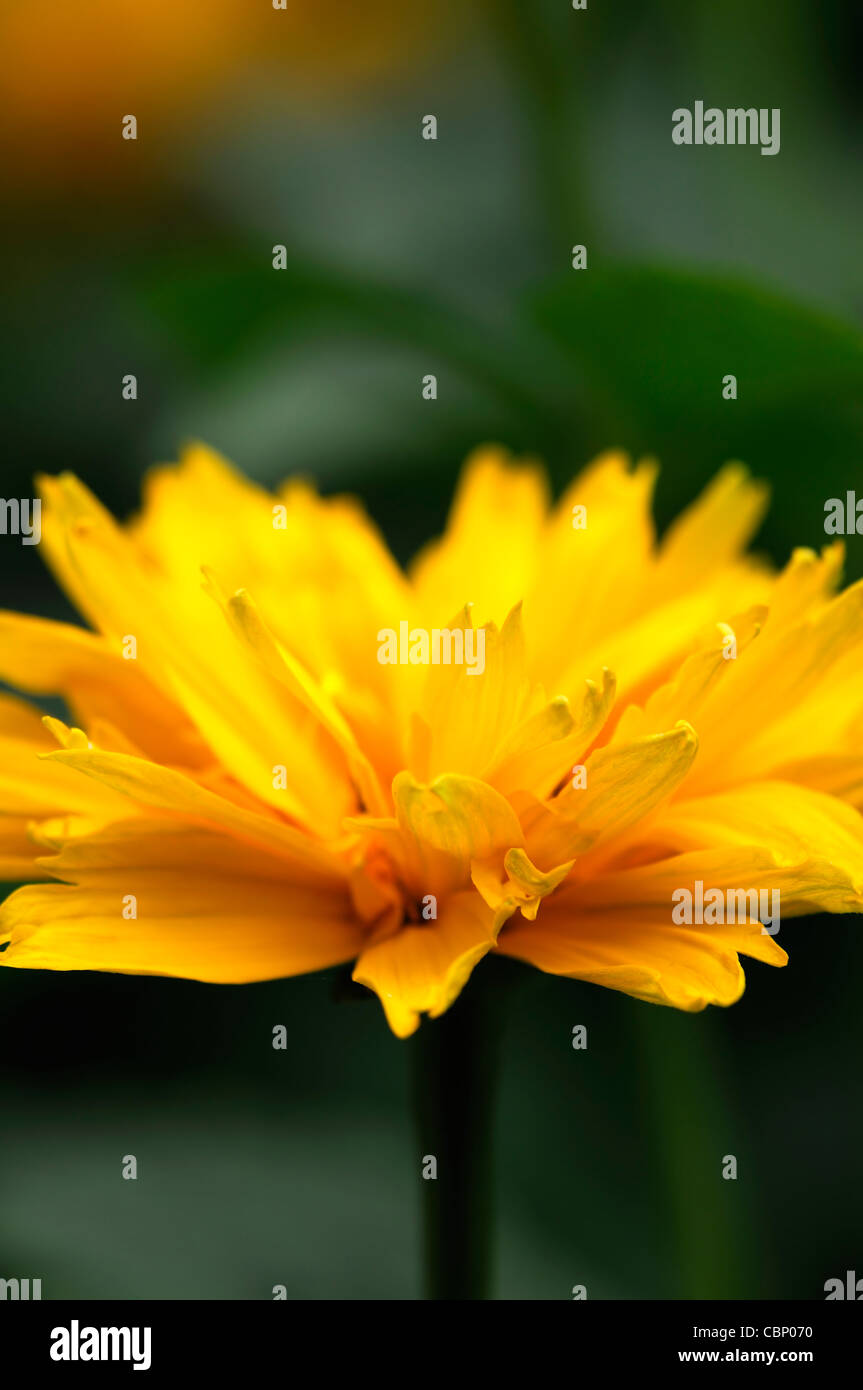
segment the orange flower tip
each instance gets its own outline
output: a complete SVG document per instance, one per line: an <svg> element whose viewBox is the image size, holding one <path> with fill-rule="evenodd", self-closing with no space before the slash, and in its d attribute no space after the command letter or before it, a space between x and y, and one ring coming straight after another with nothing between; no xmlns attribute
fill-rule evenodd
<svg viewBox="0 0 863 1390"><path fill-rule="evenodd" d="M673 729L669 733L667 737L671 738L676 733L682 747L690 747L694 750L697 750L699 743L698 735L695 729L688 721L681 719L676 722Z"/></svg>
<svg viewBox="0 0 863 1390"><path fill-rule="evenodd" d="M459 627L470 628L474 628L473 613L474 604L472 600L464 603L461 607L450 620L447 626L453 629Z"/></svg>
<svg viewBox="0 0 863 1390"><path fill-rule="evenodd" d="M40 475L44 484L48 489L55 489L66 497L78 499L89 497L89 493L76 474L67 469L54 476L48 475Z"/></svg>
<svg viewBox="0 0 863 1390"><path fill-rule="evenodd" d="M68 726L61 720L53 716L47 715L42 718L43 725L53 736L63 750L84 750L89 749L93 746L83 731L75 727ZM54 758L54 750L50 752L39 754L40 758Z"/></svg>
<svg viewBox="0 0 863 1390"><path fill-rule="evenodd" d="M617 679L614 673L607 667L603 667L601 685L591 678L585 678L585 687L592 701L603 699L612 699L616 693Z"/></svg>
<svg viewBox="0 0 863 1390"><path fill-rule="evenodd" d="M817 552L810 547L794 547L791 553L790 564L795 566L811 568L818 563L819 557ZM822 550L822 556L826 556L828 552L832 547L826 545Z"/></svg>
<svg viewBox="0 0 863 1390"><path fill-rule="evenodd" d="M253 598L246 588L238 588L227 599L227 606L233 615L248 623L252 617L260 624L261 622L258 610Z"/></svg>
<svg viewBox="0 0 863 1390"><path fill-rule="evenodd" d="M754 479L748 466L740 460L730 460L720 467L710 486L717 487L721 484L725 485L746 483L754 486L769 494L769 485L765 480Z"/></svg>

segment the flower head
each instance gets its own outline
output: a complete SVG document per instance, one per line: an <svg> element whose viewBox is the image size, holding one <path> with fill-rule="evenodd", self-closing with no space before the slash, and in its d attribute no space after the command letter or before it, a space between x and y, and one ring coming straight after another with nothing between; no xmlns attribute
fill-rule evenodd
<svg viewBox="0 0 863 1390"><path fill-rule="evenodd" d="M655 468L607 453L580 475L553 508L542 469L485 447L467 463L444 536L427 547L405 575L355 500L322 497L297 480L270 496L201 445L149 476L141 517L121 528L74 476L43 480L43 551L92 630L10 613L0 614L0 678L22 692L63 697L72 722L47 718L18 696L0 696L0 870L25 882L0 908L0 961L7 966L175 975L215 982L263 981L353 961L355 979L377 993L398 1036L448 1009L484 955L496 951L558 973L687 1010L737 1001L745 985L739 955L785 964L762 894L786 915L860 910L863 899L863 637L863 584L838 593L841 547L797 551L781 574L744 552L766 506L765 489L731 464L657 543L650 515Z"/></svg>
<svg viewBox="0 0 863 1390"><path fill-rule="evenodd" d="M89 194L103 186L115 198L119 179L127 197L161 171L179 145L192 147L215 122L235 122L242 111L234 97L248 81L307 103L318 92L332 104L333 92L366 85L420 66L430 45L441 43L437 25L430 26L425 15L390 0L367 0L361 7L346 0L280 0L250 5L247 0L77 0L74 5L58 5L55 0L5 0L0 13L0 144L7 181L42 197L51 187L68 201L86 184ZM125 113L134 114L141 125L141 141L131 148L120 132ZM448 4L441 13L444 31L454 19L455 7Z"/></svg>

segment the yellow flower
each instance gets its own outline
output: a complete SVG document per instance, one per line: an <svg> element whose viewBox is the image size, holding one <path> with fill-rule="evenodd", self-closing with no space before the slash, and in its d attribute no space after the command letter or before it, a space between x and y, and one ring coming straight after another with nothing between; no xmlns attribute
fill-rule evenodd
<svg viewBox="0 0 863 1390"><path fill-rule="evenodd" d="M486 447L468 462L444 537L428 546L405 576L356 502L291 481L274 497L246 481L210 451L199 445L149 476L142 516L121 529L74 476L43 480L43 547L50 565L94 631L9 613L0 615L0 678L19 691L63 697L77 728L39 715L23 698L1 696L0 868L8 879L37 880L11 894L0 911L5 966L163 974L217 982L262 981L354 961L354 978L377 993L398 1036L448 1009L483 956L495 950L542 968L690 1011L736 1001L745 987L740 954L778 965L787 961L757 895L780 894L782 915L860 910L863 899L862 584L837 594L842 549L798 550L780 575L743 552L767 505L764 488L730 465L657 544L650 513L655 468L609 453L588 467L552 509L542 469ZM698 906L687 920L674 907L684 893ZM701 902L737 903L734 912L700 910Z"/></svg>
<svg viewBox="0 0 863 1390"><path fill-rule="evenodd" d="M277 10L269 0L145 0L77 0L68 6L53 0L5 0L0 13L0 143L5 177L44 196L46 180L67 197L76 194L83 180L96 185L110 172L109 195L116 197L115 179L122 178L133 192L145 172L156 174L179 140L188 144L243 116L235 98L245 85L271 83L273 90L305 101L318 90L332 104L334 94L421 66L430 46L437 50L444 30L455 20L455 7L449 4L431 26L427 14L391 0L366 0L362 7L349 0L288 0ZM138 144L131 147L121 136L121 121L133 113L141 126Z"/></svg>

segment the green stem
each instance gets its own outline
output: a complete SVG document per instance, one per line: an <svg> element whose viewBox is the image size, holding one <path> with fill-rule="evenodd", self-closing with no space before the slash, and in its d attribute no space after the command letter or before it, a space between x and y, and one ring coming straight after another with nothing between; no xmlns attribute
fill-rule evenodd
<svg viewBox="0 0 863 1390"><path fill-rule="evenodd" d="M758 1246L747 1247L747 1235L758 1230L757 1212L750 1207L748 1194L753 1184L740 1146L742 1126L725 1097L725 1064L717 1044L718 1024L712 1017L635 1006L630 1012L645 1086L645 1102L656 1129L657 1156L666 1188L669 1233L678 1284L677 1297L691 1299L731 1299L744 1296L748 1279L757 1285L758 1273L752 1269ZM724 1180L721 1175L723 1156L731 1150L745 1166L741 1182Z"/></svg>
<svg viewBox="0 0 863 1390"><path fill-rule="evenodd" d="M436 1177L423 1178L426 1297L435 1300L480 1300L488 1297L491 1268L491 1171L492 1129L498 1036L496 1019L500 1007L493 1013L478 982L471 982L450 1010L439 1019L425 1019L412 1043L419 1169L429 1171L429 1158L436 1159Z"/></svg>
<svg viewBox="0 0 863 1390"><path fill-rule="evenodd" d="M544 211L551 264L557 271L567 268L570 245L594 241L596 231L590 209L580 145L584 120L584 104L582 98L587 62L584 38L578 30L578 16L554 14L550 25L548 11L526 5L523 0L493 0L490 11L503 52L518 84L523 109L531 136L531 164L540 205Z"/></svg>

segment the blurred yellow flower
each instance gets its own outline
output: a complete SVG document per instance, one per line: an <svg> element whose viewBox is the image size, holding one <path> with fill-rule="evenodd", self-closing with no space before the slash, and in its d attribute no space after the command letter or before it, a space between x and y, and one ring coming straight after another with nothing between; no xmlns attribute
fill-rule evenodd
<svg viewBox="0 0 863 1390"><path fill-rule="evenodd" d="M439 17L432 26L425 11L387 0L314 0L285 0L285 9L275 9L270 0L145 0L79 0L67 5L53 0L6 0L0 11L0 148L7 180L49 194L55 183L73 189L111 174L105 192L116 199L115 178L126 175L130 186L146 186L145 171L155 169L178 140L192 145L207 137L213 121L237 118L236 94L260 83L269 70L275 92L300 94L323 89L329 99L347 83L358 85L416 62L438 44L440 33ZM139 121L139 140L132 150L121 135L123 117L132 114Z"/></svg>
<svg viewBox="0 0 863 1390"><path fill-rule="evenodd" d="M398 1036L448 1009L484 955L498 950L541 968L688 1010L735 1002L745 986L740 954L778 965L787 959L747 894L781 892L782 914L859 911L863 903L862 584L837 594L842 548L796 552L781 575L743 553L767 503L764 489L730 464L657 544L650 516L655 467L609 453L590 465L551 508L542 469L485 447L467 463L446 532L403 574L357 503L291 480L274 497L245 480L203 445L149 475L141 518L120 528L74 476L43 480L43 547L54 572L95 631L10 613L0 615L0 678L22 692L62 696L78 728L47 718L19 697L2 696L0 867L7 878L37 880L10 895L0 913L5 966L166 974L222 983L270 979L354 961L354 978L377 993ZM672 916L680 891L739 897L737 918ZM424 635L447 632L451 657L431 665ZM461 645L483 652L482 669L457 660ZM381 660L384 633L398 633L398 657Z"/></svg>

